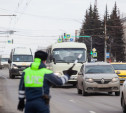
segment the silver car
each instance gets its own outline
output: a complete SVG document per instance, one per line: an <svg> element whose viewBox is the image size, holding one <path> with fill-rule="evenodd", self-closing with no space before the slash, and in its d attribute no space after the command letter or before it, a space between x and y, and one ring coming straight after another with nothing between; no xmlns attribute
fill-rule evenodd
<svg viewBox="0 0 126 113"><path fill-rule="evenodd" d="M120 83L119 79L112 66L111 65L111 64L103 62L96 62L94 63L87 63L83 64L79 73L78 72L77 83L77 88L78 94L82 94L84 96L88 95L88 93L99 92L108 92L108 94L112 94L112 92L115 92L115 95L118 96L120 95Z"/></svg>
<svg viewBox="0 0 126 113"><path fill-rule="evenodd" d="M121 104L123 111L123 113L126 113L126 82L125 80L122 87L121 96Z"/></svg>

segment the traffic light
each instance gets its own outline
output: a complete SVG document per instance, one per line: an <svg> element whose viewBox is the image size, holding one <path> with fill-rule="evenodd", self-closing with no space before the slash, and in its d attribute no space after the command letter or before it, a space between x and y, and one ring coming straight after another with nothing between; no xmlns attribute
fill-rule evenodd
<svg viewBox="0 0 126 113"><path fill-rule="evenodd" d="M64 39L66 39L66 33L64 33Z"/></svg>
<svg viewBox="0 0 126 113"><path fill-rule="evenodd" d="M90 54L92 55L93 53L91 50Z"/></svg>

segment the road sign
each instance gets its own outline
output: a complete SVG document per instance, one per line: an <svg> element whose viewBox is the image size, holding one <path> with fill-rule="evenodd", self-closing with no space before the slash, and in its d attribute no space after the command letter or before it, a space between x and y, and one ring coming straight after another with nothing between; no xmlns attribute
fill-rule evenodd
<svg viewBox="0 0 126 113"><path fill-rule="evenodd" d="M106 54L106 58L110 58L110 53L108 51Z"/></svg>
<svg viewBox="0 0 126 113"><path fill-rule="evenodd" d="M73 42L74 41L73 38L70 38L70 42Z"/></svg>
<svg viewBox="0 0 126 113"><path fill-rule="evenodd" d="M70 38L70 34L66 34L66 38Z"/></svg>
<svg viewBox="0 0 126 113"><path fill-rule="evenodd" d="M58 41L58 43L61 43L62 42L62 38L59 38Z"/></svg>
<svg viewBox="0 0 126 113"><path fill-rule="evenodd" d="M97 57L97 52L93 52L92 55L93 57Z"/></svg>
<svg viewBox="0 0 126 113"><path fill-rule="evenodd" d="M92 51L95 52L96 50L96 48L93 48Z"/></svg>
<svg viewBox="0 0 126 113"><path fill-rule="evenodd" d="M8 40L8 43L11 44L12 42L12 40Z"/></svg>

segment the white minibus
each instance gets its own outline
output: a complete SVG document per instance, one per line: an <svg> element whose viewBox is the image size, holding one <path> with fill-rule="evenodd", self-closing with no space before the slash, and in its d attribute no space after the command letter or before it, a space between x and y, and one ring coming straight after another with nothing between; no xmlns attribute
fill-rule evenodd
<svg viewBox="0 0 126 113"><path fill-rule="evenodd" d="M76 59L77 59L78 55L82 54L82 56L79 60L77 64L75 65L73 69L77 71L78 72L79 72L82 65L84 63L87 61L87 49L85 44L84 43L72 42L63 42L61 43L56 43L48 47L47 50L46 50L49 56L48 55L47 64L48 68L52 70L56 75L61 76L63 75L63 71L66 70L71 67ZM76 78L77 80L77 73L76 75L72 75L69 81L67 82L74 85L72 86L75 86L77 81Z"/></svg>

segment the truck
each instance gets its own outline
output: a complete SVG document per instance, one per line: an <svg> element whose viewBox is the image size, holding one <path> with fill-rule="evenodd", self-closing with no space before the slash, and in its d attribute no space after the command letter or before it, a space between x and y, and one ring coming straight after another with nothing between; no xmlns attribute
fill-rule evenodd
<svg viewBox="0 0 126 113"><path fill-rule="evenodd" d="M1 61L0 59L1 63L2 68L8 67L8 63L9 55L8 54L4 54L2 55L1 56Z"/></svg>
<svg viewBox="0 0 126 113"><path fill-rule="evenodd" d="M11 50L10 57L8 60L9 66L9 78L14 79L16 75L17 76L21 76L23 72L23 70L30 66L33 61L33 57L32 53L31 48L19 47L15 48L14 48Z"/></svg>

